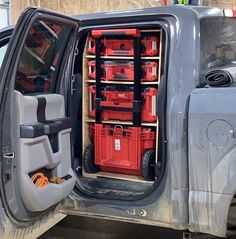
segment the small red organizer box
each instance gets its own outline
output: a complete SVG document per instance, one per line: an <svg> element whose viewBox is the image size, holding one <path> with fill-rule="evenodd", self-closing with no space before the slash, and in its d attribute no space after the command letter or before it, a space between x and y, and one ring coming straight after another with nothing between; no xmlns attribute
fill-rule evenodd
<svg viewBox="0 0 236 239"><path fill-rule="evenodd" d="M100 39L101 47L101 54L105 56L133 56L134 54L134 43L132 39L116 39L107 37ZM143 35L141 38L141 56L157 56L159 53L159 40L156 36L150 35ZM92 30L92 34L89 38L88 43L88 52L94 55L95 53L95 39L92 37L93 35L93 31Z"/></svg>
<svg viewBox="0 0 236 239"><path fill-rule="evenodd" d="M133 112L131 111L133 107L133 87L125 86L108 86L103 88L101 92L104 99L100 102L100 106L110 107L112 109L106 109L102 110L102 120L118 120L129 121L133 120ZM157 106L157 89L153 87L147 87L142 90L142 96L143 98L142 103L141 118L142 122L153 122L157 121L157 114L156 110ZM95 118L95 98L96 90L94 85L89 85L89 116ZM129 108L130 111L121 110L122 108Z"/></svg>
<svg viewBox="0 0 236 239"><path fill-rule="evenodd" d="M102 76L101 78L106 81L118 80L123 81L134 81L134 66L133 62L121 61L105 61L101 64L102 72ZM158 76L158 63L153 61L148 61L146 62L142 62L142 72L141 81L153 81L157 80ZM95 61L89 61L88 64L89 73L88 74L90 78L95 79Z"/></svg>
<svg viewBox="0 0 236 239"><path fill-rule="evenodd" d="M155 148L155 132L149 128L135 127L124 127L120 125L113 126L109 125L97 124L90 124L90 131L94 140L95 150L95 164L99 166L101 170L107 172L120 173L141 176L141 162L142 156L146 150L153 149Z"/></svg>

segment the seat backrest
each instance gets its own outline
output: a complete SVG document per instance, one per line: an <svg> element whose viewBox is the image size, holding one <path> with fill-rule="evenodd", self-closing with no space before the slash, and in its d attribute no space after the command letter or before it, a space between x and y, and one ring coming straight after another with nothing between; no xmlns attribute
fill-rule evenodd
<svg viewBox="0 0 236 239"><path fill-rule="evenodd" d="M27 96L21 95L23 94L18 91L14 91L15 97L15 101L19 124L20 125L29 123L40 122L47 120L51 120L65 117L65 105L64 98L62 95L56 94L45 94L34 96Z"/></svg>

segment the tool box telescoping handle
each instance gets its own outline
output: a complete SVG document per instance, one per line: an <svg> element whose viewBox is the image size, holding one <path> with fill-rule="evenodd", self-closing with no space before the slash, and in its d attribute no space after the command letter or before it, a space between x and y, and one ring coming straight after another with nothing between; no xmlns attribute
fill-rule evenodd
<svg viewBox="0 0 236 239"><path fill-rule="evenodd" d="M141 110L142 106L141 93L141 89L140 85L141 77L141 35L139 29L124 29L120 30L114 29L116 30L98 30L97 34L95 29L92 34L95 38L95 63L96 61L95 68L95 85L96 89L95 106L96 109L95 114L95 120L96 124L101 123L102 109L101 104L102 99L101 98L101 81L100 83L101 77L101 55L100 57L101 52L100 39L104 34L114 34L112 35L117 36L120 34L126 36L128 35L133 37L134 47L135 51L134 52L134 91L133 110L132 108L133 116L133 126L140 127L141 123ZM126 106L124 110L130 110ZM120 110L122 108L116 108ZM105 107L108 108L108 106Z"/></svg>
<svg viewBox="0 0 236 239"><path fill-rule="evenodd" d="M100 83L101 77L101 59L100 55L101 53L100 38L96 38L95 41L95 63L96 61L95 68L95 85L96 89L95 98L95 105L96 109L95 114L95 121L97 124L101 123L101 109L97 109L97 106L100 106L101 96L101 81Z"/></svg>
<svg viewBox="0 0 236 239"><path fill-rule="evenodd" d="M132 40L134 40L134 47L135 51L134 52L134 91L133 110L133 126L138 127L140 127L141 123L141 110L142 106L141 93L141 84L140 86L141 77L141 37L136 37Z"/></svg>
<svg viewBox="0 0 236 239"><path fill-rule="evenodd" d="M141 36L140 31L137 29L111 29L107 30L94 30L92 31L92 35L95 39L96 38L111 36L124 36L139 37Z"/></svg>

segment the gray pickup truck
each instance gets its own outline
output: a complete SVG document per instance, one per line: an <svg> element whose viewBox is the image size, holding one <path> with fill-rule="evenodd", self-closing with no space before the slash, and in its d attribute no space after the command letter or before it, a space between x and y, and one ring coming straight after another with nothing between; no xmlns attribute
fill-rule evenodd
<svg viewBox="0 0 236 239"><path fill-rule="evenodd" d="M72 17L38 8L29 8L25 10L14 27L0 31L0 103L0 129L1 159L0 168L1 220L0 224L2 235L6 232L7 224L12 224L12 238L18 238L16 231L25 228L30 228L33 224L52 211L59 202L60 211L66 214L87 216L167 227L185 231L184 238L188 238L195 233L202 233L225 237L236 230L235 196L236 192L236 110L233 105L236 98L235 78L233 73L236 56L236 19L232 12L216 8L180 6L163 7L83 15ZM116 178L102 175L91 177L84 172L83 157L88 121L84 122L84 108L87 100L83 95L85 85L91 83L84 78L86 67L86 61L93 56L87 55L86 50L90 30L98 29L123 29L134 28L144 31L161 32L162 50L158 59L160 68L160 79L158 83L157 111L158 117L158 141L156 149L157 159L153 168L155 177L154 181L131 180L124 177ZM213 76L213 80L206 77L206 73L217 70L226 74ZM62 181L47 181L49 178Z"/></svg>

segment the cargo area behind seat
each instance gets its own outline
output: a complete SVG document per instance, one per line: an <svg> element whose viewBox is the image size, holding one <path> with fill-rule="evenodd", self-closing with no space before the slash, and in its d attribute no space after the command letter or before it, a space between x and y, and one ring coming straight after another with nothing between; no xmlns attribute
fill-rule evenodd
<svg viewBox="0 0 236 239"><path fill-rule="evenodd" d="M130 29L119 29L114 35L110 29L90 31L86 33L86 38L82 61L82 156L82 181L86 183L93 188L97 186L106 189L113 189L135 190L140 194L148 190L156 179L155 172L155 167L158 163L158 147L159 125L157 114L158 87L161 77L162 71L164 40L162 28L148 29L150 28L134 28ZM129 181L130 188L125 188L123 183ZM135 41L139 41L139 47L140 51L137 54L137 47ZM99 46L99 50L95 51L97 46ZM142 169L146 166L146 171Z"/></svg>

